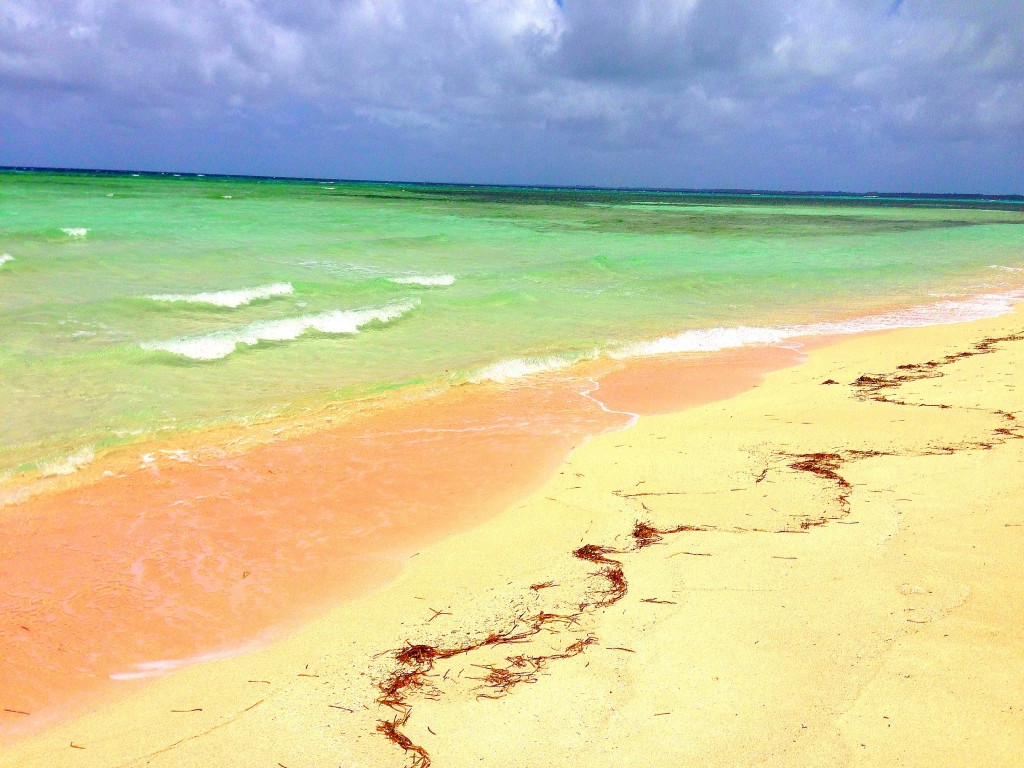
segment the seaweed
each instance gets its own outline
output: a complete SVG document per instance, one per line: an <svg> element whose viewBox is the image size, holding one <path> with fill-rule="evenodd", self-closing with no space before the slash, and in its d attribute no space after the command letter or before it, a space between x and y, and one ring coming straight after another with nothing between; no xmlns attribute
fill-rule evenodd
<svg viewBox="0 0 1024 768"><path fill-rule="evenodd" d="M505 629L492 630L481 638L450 647L411 642L380 655L391 654L397 666L377 683L377 704L393 711L395 716L377 721L376 731L411 755L410 768L429 768L432 759L425 747L412 741L403 731L412 714L412 699L438 700L443 693L433 682L437 663L483 649L529 642L542 632L579 631L581 618L589 612L606 609L622 600L630 590L622 557L662 543L666 536L689 532L707 532L714 528L685 524L659 528L648 521L636 520L629 535L630 541L624 548L588 543L572 551L573 558L599 567L590 574L594 579L574 611L566 613L539 611L534 615L517 615ZM855 398L901 406L953 408L945 403L914 403L894 398L893 392L907 382L944 376L942 368L963 359L996 351L1001 343L1024 340L1024 333L986 338L966 350L921 363L901 364L891 373L864 374L851 383ZM834 485L836 511L800 521L797 527L774 531L748 530L768 533L802 533L830 522L842 522L849 514L853 486L841 472L848 462L895 454L877 450L781 454L790 470L812 474ZM482 671L482 676L467 677L478 682L476 699L500 699L510 694L518 685L535 684L551 662L578 656L599 639L591 633L558 651L545 654L522 653L506 656L505 663L471 664ZM992 430L993 438L955 446L942 446L930 452L954 453L959 450L978 449L988 450L1011 439L1024 439L1024 427L1013 413L1002 410L993 411L1005 424ZM634 501L646 512L651 512L640 498L686 494L683 490L626 493L613 490L614 496ZM559 585L552 580L528 585L533 593ZM675 605L674 601L643 597L639 602ZM768 464L754 479L755 484L765 481L769 472ZM607 649L635 653L634 649L610 645ZM431 609L434 618L451 613ZM831 385L839 383L829 379L821 383ZM710 553L677 553L706 556ZM779 559L796 560L792 557L773 556ZM447 670L440 681L448 681ZM671 714L661 711L653 716Z"/></svg>

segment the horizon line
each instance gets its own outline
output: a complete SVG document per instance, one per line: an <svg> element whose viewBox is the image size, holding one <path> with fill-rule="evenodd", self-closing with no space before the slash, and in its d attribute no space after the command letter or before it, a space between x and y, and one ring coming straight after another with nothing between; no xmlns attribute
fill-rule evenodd
<svg viewBox="0 0 1024 768"><path fill-rule="evenodd" d="M490 182L470 182L358 179L334 177L294 176L183 171L157 171L153 170L44 166L16 166L0 165L0 172L45 172L61 174L84 174L129 175L165 177L288 181L351 184L405 185L428 187L480 188L596 192L674 193L678 194L799 196L812 197L844 197L864 199L910 198L973 199L1024 203L1024 194L963 193L947 192L877 191L857 192L838 190L814 190L726 187L662 187L553 184L525 184Z"/></svg>

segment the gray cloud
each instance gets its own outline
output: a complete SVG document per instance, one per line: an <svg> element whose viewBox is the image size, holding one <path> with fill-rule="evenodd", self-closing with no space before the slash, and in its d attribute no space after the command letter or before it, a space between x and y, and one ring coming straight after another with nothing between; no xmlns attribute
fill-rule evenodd
<svg viewBox="0 0 1024 768"><path fill-rule="evenodd" d="M656 185L1024 191L1024 4L1014 0L969 3L938 0L767 0L756 4L737 0L486 0L151 0L139 4L110 0L5 0L0 18L0 163L122 166L369 177Z"/></svg>

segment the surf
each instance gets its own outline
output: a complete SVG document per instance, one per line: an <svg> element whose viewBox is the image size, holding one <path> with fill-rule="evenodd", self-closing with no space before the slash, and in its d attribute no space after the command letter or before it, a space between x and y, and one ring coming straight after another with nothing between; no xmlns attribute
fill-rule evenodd
<svg viewBox="0 0 1024 768"><path fill-rule="evenodd" d="M380 307L355 310L333 310L320 313L276 320L258 321L239 328L216 331L206 334L179 337L161 341L142 342L139 348L149 352L166 352L199 361L210 361L225 358L241 347L254 347L265 342L278 342L293 341L310 331L333 335L340 334L358 334L363 327L372 323L386 324L408 313L420 303L414 299Z"/></svg>
<svg viewBox="0 0 1024 768"><path fill-rule="evenodd" d="M190 294L151 294L144 297L150 300L159 302L172 303L203 304L226 308L236 308L247 305L255 301L264 300L294 293L294 286L288 282L279 282L250 288L231 289Z"/></svg>

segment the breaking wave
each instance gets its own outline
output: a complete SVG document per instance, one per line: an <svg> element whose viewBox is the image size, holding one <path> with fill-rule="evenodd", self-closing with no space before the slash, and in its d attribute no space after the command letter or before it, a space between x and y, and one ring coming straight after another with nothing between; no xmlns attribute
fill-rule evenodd
<svg viewBox="0 0 1024 768"><path fill-rule="evenodd" d="M505 360L492 364L481 369L468 378L473 383L482 383L488 381L499 383L503 383L534 374L559 370L571 366L575 361L571 359L554 356L545 358L521 358Z"/></svg>
<svg viewBox="0 0 1024 768"><path fill-rule="evenodd" d="M428 287L451 286L456 280L455 275L445 274L439 275L413 275L389 278L389 282L405 285L416 285Z"/></svg>
<svg viewBox="0 0 1024 768"><path fill-rule="evenodd" d="M600 352L595 350L589 354L559 355L543 357L521 358L506 359L487 366L477 371L468 377L471 383L482 383L487 382L504 383L535 374L551 372L565 369L585 360L593 360L600 356Z"/></svg>
<svg viewBox="0 0 1024 768"><path fill-rule="evenodd" d="M402 316L418 305L418 300L409 300L380 307L357 310L336 310L315 314L277 320L258 321L243 327L161 341L144 342L139 345L144 351L162 351L201 361L221 359L233 353L239 345L254 346L262 342L294 340L311 330L327 334L357 334L362 327L372 323L387 323Z"/></svg>
<svg viewBox="0 0 1024 768"><path fill-rule="evenodd" d="M95 455L91 446L86 446L56 461L41 465L39 469L42 477L50 477L71 475L93 462Z"/></svg>
<svg viewBox="0 0 1024 768"><path fill-rule="evenodd" d="M254 301L294 293L292 283L283 282L248 288L244 288L192 294L162 294L148 295L144 298L162 302L177 302L197 304L204 304L221 307L234 308L246 305Z"/></svg>
<svg viewBox="0 0 1024 768"><path fill-rule="evenodd" d="M1024 300L1024 291L1012 291L1003 293L980 294L966 299L942 301L931 304L843 321L818 323L792 327L800 333L791 332L790 336L849 334L884 330L954 324L998 317L1013 311L1015 304Z"/></svg>
<svg viewBox="0 0 1024 768"><path fill-rule="evenodd" d="M778 328L738 326L728 328L724 327L688 330L673 336L667 336L654 340L629 344L614 348L608 352L609 357L615 359L687 352L710 352L756 344L769 344L778 343L789 337L785 329Z"/></svg>
<svg viewBox="0 0 1024 768"><path fill-rule="evenodd" d="M4 254L0 254L0 267L4 264L14 260L14 257L7 253L2 253Z"/></svg>
<svg viewBox="0 0 1024 768"><path fill-rule="evenodd" d="M563 370L583 361L595 359L603 355L618 360L639 357L696 352L711 352L759 344L777 344L802 337L855 334L876 331L959 323L996 317L1010 312L1015 304L1024 300L1024 290L1005 293L983 294L966 299L946 301L841 321L770 327L744 326L694 329L648 341L625 344L585 354L505 359L480 369L467 378L472 383L506 383L532 375Z"/></svg>
<svg viewBox="0 0 1024 768"><path fill-rule="evenodd" d="M615 359L673 353L714 351L755 344L772 344L800 337L832 335L844 335L877 331L958 323L996 317L1010 312L1015 304L1024 299L1024 292L1009 292L974 296L967 299L946 301L847 320L777 327L737 327L688 330L676 335L625 345L609 350L608 355Z"/></svg>
<svg viewBox="0 0 1024 768"><path fill-rule="evenodd" d="M70 237L75 238L82 238L86 236L89 231L89 228L79 227L67 227L60 230Z"/></svg>

